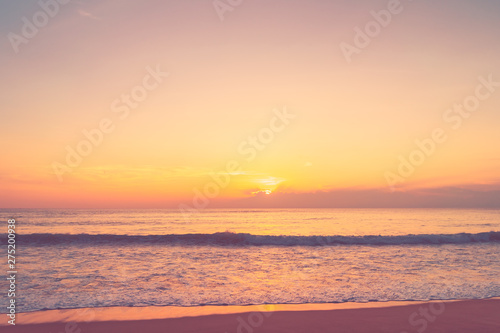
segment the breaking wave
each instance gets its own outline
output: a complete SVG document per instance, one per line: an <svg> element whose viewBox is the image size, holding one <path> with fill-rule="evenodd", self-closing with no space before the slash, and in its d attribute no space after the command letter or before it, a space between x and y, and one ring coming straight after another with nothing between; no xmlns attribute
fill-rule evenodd
<svg viewBox="0 0 500 333"><path fill-rule="evenodd" d="M158 244L184 246L231 246L235 247L258 246L321 246L352 245L430 245L453 244L484 243L500 242L500 232L490 231L492 232L472 233L404 235L390 236L375 235L371 236L297 236L275 235L256 235L245 233L237 233L225 232L209 234L183 234L149 235L75 234L54 234L46 233L17 235L17 242L24 245L52 245L63 244L96 245ZM2 237L2 243L6 243L7 237Z"/></svg>

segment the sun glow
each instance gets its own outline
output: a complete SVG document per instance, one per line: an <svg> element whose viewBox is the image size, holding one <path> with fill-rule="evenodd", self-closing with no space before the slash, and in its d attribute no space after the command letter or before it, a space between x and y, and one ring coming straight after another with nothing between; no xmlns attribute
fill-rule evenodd
<svg viewBox="0 0 500 333"><path fill-rule="evenodd" d="M256 191L252 192L252 195L257 196L255 195L260 195L264 194L265 195L269 195L273 193L273 191L269 189L263 189Z"/></svg>
<svg viewBox="0 0 500 333"><path fill-rule="evenodd" d="M351 29L359 24L363 31L366 24L351 18L374 11L370 2L300 1L291 6L284 0L279 0L270 9L255 2L234 16L251 15L240 21L231 19L232 29L220 25L217 15L194 11L190 1L157 1L153 11L139 1L122 1L119 13L111 1L90 1L80 15L61 10L47 34L19 45L19 54L0 52L1 71L0 90L8 92L0 113L2 159L13 163L0 163L0 207L177 207L181 204L206 203L207 207L258 205L255 194L270 195L265 205L344 206L391 206L403 203L379 194L394 189L416 193L405 205L436 205L436 195L444 200L439 205L472 205L469 188L477 192L478 203L497 205L500 178L500 134L500 99L499 76L490 70L500 67L500 44L496 42L500 21L491 14L476 23L474 19L485 5L496 9L495 1L483 1L475 12L473 3L444 10L430 1L413 7L395 29L384 30L384 38L371 41L362 54L353 53L350 65L338 45L344 42L356 48L357 34ZM3 31L22 32L17 20L4 10L0 21ZM347 14L334 20L326 13L338 13L341 9ZM193 22L176 18L200 15ZM424 26L417 24L422 16L431 21ZM92 20L88 12L110 20ZM280 3L287 8L287 15L280 16ZM471 20L458 23L457 17L466 17Z"/></svg>

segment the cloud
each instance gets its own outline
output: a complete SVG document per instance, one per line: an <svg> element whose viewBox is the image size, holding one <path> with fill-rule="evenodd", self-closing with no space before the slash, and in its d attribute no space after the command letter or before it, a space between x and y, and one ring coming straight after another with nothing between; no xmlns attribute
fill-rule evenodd
<svg viewBox="0 0 500 333"><path fill-rule="evenodd" d="M111 166L92 167L82 168L72 173L76 178L90 182L99 182L104 180L121 181L129 180L143 181L149 179L163 179L163 180L175 178L194 178L206 176L210 169L195 168L179 166L177 167L158 167L147 165L133 167L129 167L122 165L113 165Z"/></svg>
<svg viewBox="0 0 500 333"><path fill-rule="evenodd" d="M252 195L257 195L255 196L262 195L269 195L273 192L270 190L258 190L253 192L252 191Z"/></svg>
<svg viewBox="0 0 500 333"><path fill-rule="evenodd" d="M101 20L101 18L100 18L96 16L95 16L89 12L85 11L81 9L79 9L78 12L80 15L80 16L95 20Z"/></svg>
<svg viewBox="0 0 500 333"><path fill-rule="evenodd" d="M253 207L284 208L500 208L500 191L499 184L493 184L489 187L483 186L479 188L467 187L445 187L391 192L384 189L344 189L303 193L287 193L276 191L269 195L264 199L258 196L231 201L231 206L249 208Z"/></svg>

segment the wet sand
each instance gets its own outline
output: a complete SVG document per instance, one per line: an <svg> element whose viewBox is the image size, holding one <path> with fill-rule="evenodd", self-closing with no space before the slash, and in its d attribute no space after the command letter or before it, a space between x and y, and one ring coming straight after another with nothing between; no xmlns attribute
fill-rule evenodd
<svg viewBox="0 0 500 333"><path fill-rule="evenodd" d="M438 333L453 332L496 333L500 332L500 298L482 300L466 300L443 302L378 302L361 304L356 303L243 306L164 307L72 309L68 310L51 310L17 314L16 325L0 326L0 332L83 333L134 332L147 333L151 332L200 333L223 333L294 332L301 333L324 332L350 332L354 333L383 332L407 333L416 332L434 332ZM7 324L5 318L1 324Z"/></svg>

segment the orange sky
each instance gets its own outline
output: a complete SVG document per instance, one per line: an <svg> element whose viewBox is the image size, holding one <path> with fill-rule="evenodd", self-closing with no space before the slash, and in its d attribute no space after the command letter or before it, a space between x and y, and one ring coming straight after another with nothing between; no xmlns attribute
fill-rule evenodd
<svg viewBox="0 0 500 333"><path fill-rule="evenodd" d="M13 47L12 34L22 36L24 17L31 19L41 9L35 0L1 5L0 26L5 37L0 42L2 107L0 113L0 207L177 207L181 203L193 206L198 192L209 201L206 207L235 206L345 206L428 206L435 202L450 206L499 206L500 162L500 86L494 82L500 82L500 6L497 1L401 1L400 12L391 14L391 22L347 61L340 44L356 44L355 27L362 29L375 19L371 12L388 10L388 1L246 1L219 16L212 2L107 0L64 4L33 37ZM419 153L417 142L431 138L437 128L447 139L435 144L430 154ZM409 160L412 155L417 160L423 156L410 175L401 176L401 158ZM453 105L473 102L479 88L480 100L474 111L459 113ZM68 158L68 150L84 152L84 156Z"/></svg>

